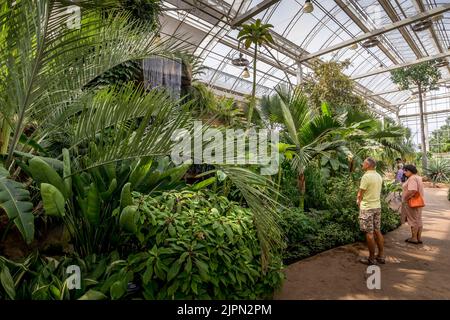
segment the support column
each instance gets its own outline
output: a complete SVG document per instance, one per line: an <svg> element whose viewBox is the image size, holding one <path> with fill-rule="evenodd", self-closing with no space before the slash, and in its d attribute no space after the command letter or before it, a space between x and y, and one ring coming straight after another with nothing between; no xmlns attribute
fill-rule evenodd
<svg viewBox="0 0 450 320"><path fill-rule="evenodd" d="M430 151L429 140L428 121L427 108L427 103L425 100L427 99L424 99L423 103L424 119L424 123L425 139L425 143L427 152L429 152ZM424 98L426 95L426 93L424 93Z"/></svg>
<svg viewBox="0 0 450 320"><path fill-rule="evenodd" d="M297 75L296 73L297 79L297 85L299 85L303 83L303 68L301 64L302 63L297 63Z"/></svg>

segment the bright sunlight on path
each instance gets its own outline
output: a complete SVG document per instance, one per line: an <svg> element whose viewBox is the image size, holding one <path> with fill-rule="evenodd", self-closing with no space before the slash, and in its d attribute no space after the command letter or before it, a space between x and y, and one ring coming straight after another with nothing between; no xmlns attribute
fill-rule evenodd
<svg viewBox="0 0 450 320"><path fill-rule="evenodd" d="M381 265L381 290L368 290L366 284L366 266L358 262L358 255L369 255L363 243L358 243L344 246L330 250L288 266L285 271L287 276L283 288L275 295L275 299L450 299L450 203L447 199L447 189L425 189L426 195L426 206L423 213L424 230L422 236L424 245L407 244L403 241L410 236L410 227L406 224L385 236L386 252L387 260L385 265Z"/></svg>

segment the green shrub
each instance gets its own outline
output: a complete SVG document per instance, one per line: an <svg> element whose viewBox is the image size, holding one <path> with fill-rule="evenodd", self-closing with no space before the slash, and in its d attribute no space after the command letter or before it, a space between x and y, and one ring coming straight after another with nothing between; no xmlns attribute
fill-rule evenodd
<svg viewBox="0 0 450 320"><path fill-rule="evenodd" d="M324 178L320 169L311 165L306 168L305 173L305 183L306 187L305 200L305 208L326 209L326 204L327 192L326 188L327 182L325 178ZM281 166L281 171L282 177L280 191L284 196L282 200L284 205L289 206L298 207L300 194L297 185L297 177L298 175L296 171L292 169L291 165L288 161L284 161Z"/></svg>
<svg viewBox="0 0 450 320"><path fill-rule="evenodd" d="M137 206L137 237L142 248L150 248L128 259L133 261L131 269L135 270L145 298L150 299L247 299L270 298L274 290L280 286L283 278L281 255L273 252L266 271L262 270L261 257L261 249L253 222L253 216L249 210L240 206L224 197L212 193L184 191L180 192L167 192L155 198L134 192L134 201Z"/></svg>
<svg viewBox="0 0 450 320"><path fill-rule="evenodd" d="M359 210L354 208L344 208L337 210L332 210L333 214L330 220L335 222L342 226L344 229L349 231L353 233L359 233L360 231L359 218Z"/></svg>
<svg viewBox="0 0 450 320"><path fill-rule="evenodd" d="M283 254L284 260L288 263L299 259L309 257L312 253L309 243L313 241L316 233L320 225L317 220L313 218L313 217L297 208L290 208L290 209L283 211L280 223L281 228L283 229L287 246Z"/></svg>
<svg viewBox="0 0 450 320"><path fill-rule="evenodd" d="M356 200L359 184L359 179L353 179L348 176L343 176L339 177L331 177L327 182L325 189L326 189L325 206L326 209L351 209L358 210Z"/></svg>
<svg viewBox="0 0 450 320"><path fill-rule="evenodd" d="M362 234L359 228L358 211L350 209L342 209L338 210L322 210L318 211L314 210L311 212L318 221L319 227L316 231L313 241L309 241L309 245L313 253L317 253L345 244L354 242L362 239Z"/></svg>
<svg viewBox="0 0 450 320"><path fill-rule="evenodd" d="M280 193L284 196L279 199L283 205L291 207L299 207L299 198L300 194L297 185L297 177L298 175L296 171L292 169L290 162L286 160L281 163L281 168L279 173L281 174Z"/></svg>
<svg viewBox="0 0 450 320"><path fill-rule="evenodd" d="M334 247L350 243L356 241L359 234L353 231L346 228L340 224L335 222L330 222L332 223L325 224L322 228L318 230L317 235L314 242L312 243L314 252L319 252L327 250Z"/></svg>
<svg viewBox="0 0 450 320"><path fill-rule="evenodd" d="M296 208L291 208L283 212L281 224L285 234L285 238L287 246L283 254L284 261L288 264L338 246L360 241L364 241L364 233L360 232L359 221L359 211L354 208L343 208L332 210L317 210L311 209L310 212L303 212ZM385 233L393 230L400 226L400 217L398 213L389 208L388 204L382 200L382 218L381 231Z"/></svg>
<svg viewBox="0 0 450 320"><path fill-rule="evenodd" d="M397 212L391 209L386 201L382 201L382 205L381 224L381 229L382 233L386 233L391 231L397 229L401 224L400 214Z"/></svg>
<svg viewBox="0 0 450 320"><path fill-rule="evenodd" d="M307 240L313 236L315 232L319 229L320 225L319 220L308 213L303 212L297 208L291 208L283 212L282 219L280 225L284 232L286 239L292 243L300 242Z"/></svg>
<svg viewBox="0 0 450 320"><path fill-rule="evenodd" d="M134 211L132 206L124 208L121 226L131 230L137 229L136 233L128 233L129 239L125 252L112 252L107 255L92 255L81 257L75 255L51 258L33 254L20 264L9 261L0 257L0 272L5 273L0 284L0 300L7 298L42 300L101 299L256 299L271 298L275 289L281 286L283 278L281 252L272 252L266 268L261 267L261 249L256 233L251 212L226 198L213 193L185 191L179 192L171 191L154 198L134 192ZM80 290L68 290L65 280L68 276L65 268L70 265L80 266L82 277ZM9 268L11 276L6 277L5 266Z"/></svg>
<svg viewBox="0 0 450 320"><path fill-rule="evenodd" d="M306 187L305 202L305 208L307 209L311 208L320 209L326 209L326 205L327 191L325 187L327 183L321 169L310 165L305 171L305 183Z"/></svg>
<svg viewBox="0 0 450 320"><path fill-rule="evenodd" d="M283 257L286 263L290 263L300 259L308 257L315 254L343 244L351 243L358 240L361 234L354 224L358 222L356 212L356 220L354 213L347 213L340 216L334 212L327 210L312 210L312 212L303 212L296 208L292 208L283 212L282 222L280 223L284 230L287 244Z"/></svg>

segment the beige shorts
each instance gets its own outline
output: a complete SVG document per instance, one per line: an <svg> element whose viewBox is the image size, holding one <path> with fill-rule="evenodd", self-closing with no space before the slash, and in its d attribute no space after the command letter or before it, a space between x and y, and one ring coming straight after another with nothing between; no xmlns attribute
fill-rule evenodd
<svg viewBox="0 0 450 320"><path fill-rule="evenodd" d="M359 217L360 227L361 231L368 233L372 233L375 230L379 231L381 227L381 208L376 208L378 209L367 209L365 210L361 209L360 212Z"/></svg>

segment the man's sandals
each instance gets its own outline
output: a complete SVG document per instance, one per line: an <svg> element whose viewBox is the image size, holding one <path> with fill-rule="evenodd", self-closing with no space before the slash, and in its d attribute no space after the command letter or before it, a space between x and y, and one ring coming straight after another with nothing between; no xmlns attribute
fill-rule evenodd
<svg viewBox="0 0 450 320"><path fill-rule="evenodd" d="M410 238L409 238L405 240L405 242L413 244L421 244L424 242L420 241L417 241L413 240Z"/></svg>
<svg viewBox="0 0 450 320"><path fill-rule="evenodd" d="M359 259L359 262L364 264L367 265L377 265L378 263L381 264L385 264L385 257L381 257L377 256L377 257L373 259L374 258L367 258L367 257Z"/></svg>

